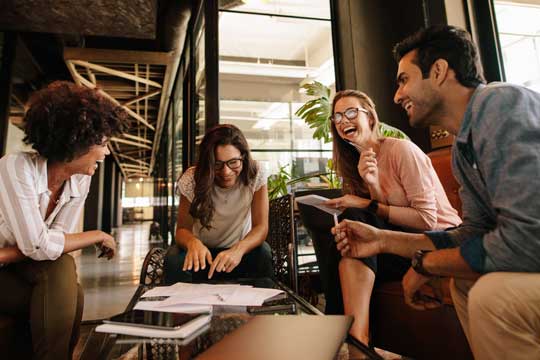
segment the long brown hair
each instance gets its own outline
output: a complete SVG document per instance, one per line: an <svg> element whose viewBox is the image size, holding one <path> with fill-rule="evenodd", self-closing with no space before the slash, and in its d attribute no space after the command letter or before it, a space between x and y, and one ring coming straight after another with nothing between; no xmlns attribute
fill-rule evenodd
<svg viewBox="0 0 540 360"><path fill-rule="evenodd" d="M360 156L358 150L346 141L341 138L337 131L336 126L330 119L331 123L331 127L333 142L333 165L338 175L343 178L343 192L365 197L369 195L369 191L365 183L358 172L357 166ZM379 126L379 121L374 102L363 92L356 90L343 90L336 93L333 99L332 106L332 114L334 114L336 104L340 99L348 97L354 97L358 99L361 105L368 113L372 131L373 140L378 141L381 137Z"/></svg>
<svg viewBox="0 0 540 360"><path fill-rule="evenodd" d="M194 176L195 184L195 192L193 201L189 212L192 217L198 219L203 227L207 229L211 228L210 224L212 220L215 208L211 195L213 189L215 178L215 151L217 146L232 145L239 150L243 159L241 172L239 176L241 183L246 186L252 184L256 177L257 173L257 167L255 161L252 159L247 141L242 132L236 126L229 124L222 124L211 128L205 135L199 147L198 161L196 167Z"/></svg>

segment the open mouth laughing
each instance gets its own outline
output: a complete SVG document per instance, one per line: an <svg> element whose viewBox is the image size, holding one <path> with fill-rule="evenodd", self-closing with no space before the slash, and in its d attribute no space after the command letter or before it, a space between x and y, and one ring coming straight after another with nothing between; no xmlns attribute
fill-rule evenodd
<svg viewBox="0 0 540 360"><path fill-rule="evenodd" d="M350 137L356 133L357 129L356 127L352 125L348 125L342 129L343 134L347 137Z"/></svg>

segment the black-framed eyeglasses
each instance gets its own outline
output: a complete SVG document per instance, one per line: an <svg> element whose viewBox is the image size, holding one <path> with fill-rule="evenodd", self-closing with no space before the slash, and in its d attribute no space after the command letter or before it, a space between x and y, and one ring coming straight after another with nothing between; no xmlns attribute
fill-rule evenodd
<svg viewBox="0 0 540 360"><path fill-rule="evenodd" d="M358 116L358 112L360 111L369 114L368 111L362 108L347 108L343 113L339 112L335 112L331 117L330 115L330 120L336 124L336 125L342 122L343 118L344 117L345 117L349 120L353 120L354 119Z"/></svg>
<svg viewBox="0 0 540 360"><path fill-rule="evenodd" d="M241 167L242 165L243 157L239 157L237 158L233 158L226 161L222 161L216 160L214 164L214 169L218 171L223 169L225 165L231 170L235 170Z"/></svg>

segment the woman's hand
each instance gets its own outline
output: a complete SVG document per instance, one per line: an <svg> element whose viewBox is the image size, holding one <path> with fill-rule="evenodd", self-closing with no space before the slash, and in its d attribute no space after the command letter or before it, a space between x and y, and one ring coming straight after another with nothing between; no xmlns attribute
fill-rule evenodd
<svg viewBox="0 0 540 360"><path fill-rule="evenodd" d="M187 245L187 252L184 263L183 267L183 271L189 270L193 270L195 272L199 271L199 269L205 269L207 261L210 266L212 263L212 256L208 248L197 238L193 238Z"/></svg>
<svg viewBox="0 0 540 360"><path fill-rule="evenodd" d="M244 253L237 245L232 247L219 253L216 257L210 269L208 274L208 278L211 279L215 271L220 272L225 272L229 273L240 264Z"/></svg>
<svg viewBox="0 0 540 360"><path fill-rule="evenodd" d="M338 208L342 210L346 208L359 208L364 209L370 204L370 200L353 195L348 194L341 197L328 200L322 204L329 207Z"/></svg>
<svg viewBox="0 0 540 360"><path fill-rule="evenodd" d="M376 157L376 153L370 148L361 152L360 157L357 168L360 175L367 185L375 188L379 186L379 180L377 162Z"/></svg>
<svg viewBox="0 0 540 360"><path fill-rule="evenodd" d="M113 237L109 234L99 230L102 241L98 242L98 246L99 246L101 250L101 254L98 255L98 257L105 257L109 260L113 258L115 254L116 250L116 243Z"/></svg>

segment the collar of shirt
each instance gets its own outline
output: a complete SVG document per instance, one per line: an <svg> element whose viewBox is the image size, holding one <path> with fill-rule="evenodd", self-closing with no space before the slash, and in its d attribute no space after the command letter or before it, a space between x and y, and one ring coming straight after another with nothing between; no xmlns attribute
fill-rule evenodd
<svg viewBox="0 0 540 360"><path fill-rule="evenodd" d="M38 172L37 177L38 180L37 185L37 189L38 195L49 191L48 184L47 159L37 155L37 161L38 163L36 168ZM66 202L71 197L81 197L81 192L80 187L75 175L72 175L67 182L62 193L62 202Z"/></svg>
<svg viewBox="0 0 540 360"><path fill-rule="evenodd" d="M471 129L472 125L471 123L473 107L472 105L476 96L487 86L484 84L479 84L470 99L465 112L460 129L456 138L456 142L465 144L468 142Z"/></svg>

